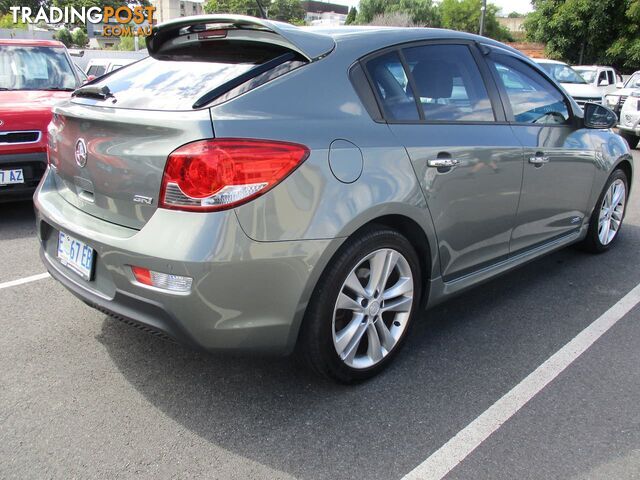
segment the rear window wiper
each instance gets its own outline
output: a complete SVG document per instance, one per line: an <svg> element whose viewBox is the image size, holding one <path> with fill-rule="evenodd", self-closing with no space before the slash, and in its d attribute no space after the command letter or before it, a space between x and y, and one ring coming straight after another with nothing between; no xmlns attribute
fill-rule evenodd
<svg viewBox="0 0 640 480"><path fill-rule="evenodd" d="M97 98L95 99L105 100L109 98L115 98L111 92L108 86L99 87L95 85L86 85L74 91L72 96L76 97Z"/></svg>

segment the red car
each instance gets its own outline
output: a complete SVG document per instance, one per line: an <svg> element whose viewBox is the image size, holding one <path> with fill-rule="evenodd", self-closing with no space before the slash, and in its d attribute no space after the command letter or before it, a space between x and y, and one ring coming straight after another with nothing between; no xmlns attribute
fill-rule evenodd
<svg viewBox="0 0 640 480"><path fill-rule="evenodd" d="M0 39L0 202L27 198L32 195L46 168L47 127L51 119L51 109L53 104L70 97L72 91L81 85L83 80L73 63L65 47L61 42L45 40L14 40Z"/></svg>

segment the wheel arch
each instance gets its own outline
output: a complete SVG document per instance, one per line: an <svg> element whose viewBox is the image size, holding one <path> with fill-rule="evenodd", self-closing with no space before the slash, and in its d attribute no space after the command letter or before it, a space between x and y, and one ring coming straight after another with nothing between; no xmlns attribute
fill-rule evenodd
<svg viewBox="0 0 640 480"><path fill-rule="evenodd" d="M626 159L619 161L615 166L613 170L619 169L623 170L627 177L628 181L628 187L630 192L633 181L633 167L630 161Z"/></svg>

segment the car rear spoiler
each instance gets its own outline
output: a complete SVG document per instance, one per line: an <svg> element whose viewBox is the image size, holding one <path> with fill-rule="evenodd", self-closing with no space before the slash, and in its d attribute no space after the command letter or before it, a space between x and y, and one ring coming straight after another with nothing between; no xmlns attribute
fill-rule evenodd
<svg viewBox="0 0 640 480"><path fill-rule="evenodd" d="M151 35L147 39L147 48L151 57L160 58L175 48L180 48L206 41L226 40L231 41L250 41L278 45L300 54L310 62L329 54L335 47L335 41L329 36L312 32L286 23L239 15L215 14L186 17L159 24L153 27Z"/></svg>

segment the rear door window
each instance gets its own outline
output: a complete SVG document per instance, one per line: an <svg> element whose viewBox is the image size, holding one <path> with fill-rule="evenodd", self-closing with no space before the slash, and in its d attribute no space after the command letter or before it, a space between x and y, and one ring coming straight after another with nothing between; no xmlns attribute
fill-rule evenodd
<svg viewBox="0 0 640 480"><path fill-rule="evenodd" d="M467 45L428 45L407 48L403 51L417 90L419 101L424 113L424 119L428 121L461 122L491 122L496 120L490 99L478 67Z"/></svg>

